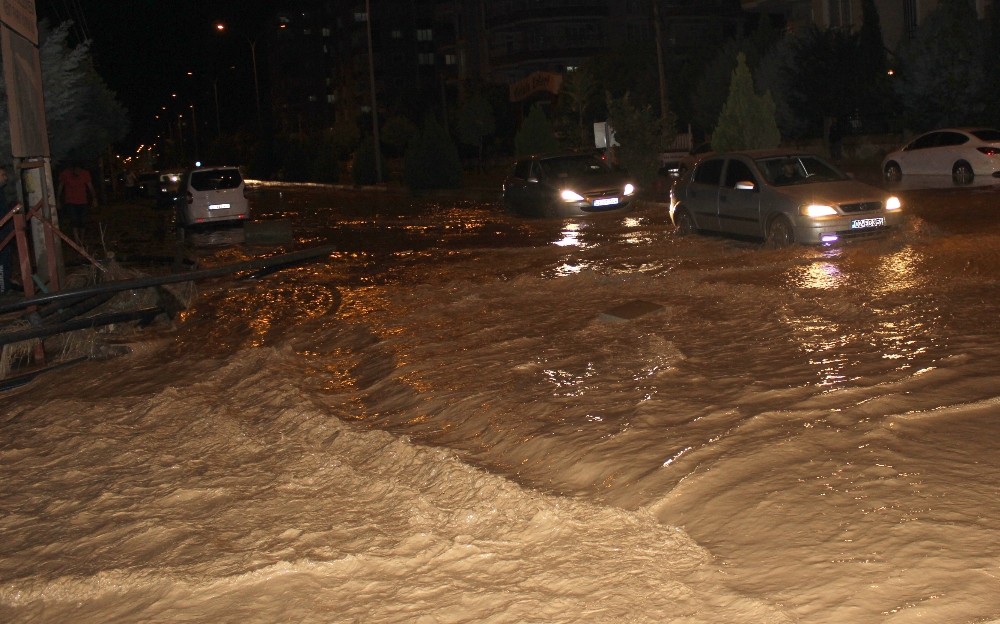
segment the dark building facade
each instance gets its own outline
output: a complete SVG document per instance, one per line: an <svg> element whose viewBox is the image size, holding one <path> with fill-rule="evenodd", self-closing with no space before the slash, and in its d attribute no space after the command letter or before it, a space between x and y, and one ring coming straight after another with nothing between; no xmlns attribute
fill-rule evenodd
<svg viewBox="0 0 1000 624"><path fill-rule="evenodd" d="M472 85L489 84L510 87L540 74L564 75L591 57L637 43L653 44L655 37L653 0L386 0L299 0L278 15L279 24L269 56L273 111L278 126L289 130L331 127L339 116L368 111L371 103L370 73L374 73L376 100L380 114L400 113L418 121L424 110L448 110ZM737 0L658 0L661 40L668 67L709 60L720 43L742 31L746 16ZM368 8L371 12L371 64L369 60Z"/></svg>

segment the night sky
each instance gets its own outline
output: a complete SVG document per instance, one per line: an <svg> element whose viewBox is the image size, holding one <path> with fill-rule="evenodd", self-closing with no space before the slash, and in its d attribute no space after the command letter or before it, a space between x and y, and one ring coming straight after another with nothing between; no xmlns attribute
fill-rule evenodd
<svg viewBox="0 0 1000 624"><path fill-rule="evenodd" d="M193 103L215 127L214 92L218 90L223 130L233 130L253 114L253 80L250 46L247 38L234 34L222 36L212 26L221 20L247 34L258 33L267 14L265 7L276 3L259 0L36 0L37 17L57 23L69 18L74 20L76 38L90 38L92 55L98 72L128 111L133 126L126 142L132 146L149 140L163 129L164 122L157 122L154 117L165 105L175 113ZM187 76L188 71L196 72L194 77ZM260 46L257 65L261 65Z"/></svg>

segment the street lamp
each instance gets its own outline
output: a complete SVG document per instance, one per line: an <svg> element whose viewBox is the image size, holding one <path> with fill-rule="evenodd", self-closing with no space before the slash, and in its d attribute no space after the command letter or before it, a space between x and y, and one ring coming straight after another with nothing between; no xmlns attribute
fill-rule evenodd
<svg viewBox="0 0 1000 624"><path fill-rule="evenodd" d="M251 53L255 92L255 98L257 117L258 127L261 127L261 117L260 98L258 74L255 49L257 41L244 34L242 36L247 40L250 46ZM216 29L220 32L224 32L228 29L225 24L220 22L215 25Z"/></svg>
<svg viewBox="0 0 1000 624"><path fill-rule="evenodd" d="M370 0L366 0L365 6L366 14L366 27L368 51L369 69L369 75L371 94L372 116L372 125L375 159L376 179L376 183L381 183L382 179L380 145L380 139L379 134L374 65L371 23L371 17Z"/></svg>
<svg viewBox="0 0 1000 624"><path fill-rule="evenodd" d="M218 83L219 77L217 73L212 79L215 109L216 129L216 135L221 137L221 128L220 113L218 91ZM194 71L188 71L187 75L191 77L195 76ZM192 103L192 110L194 106Z"/></svg>

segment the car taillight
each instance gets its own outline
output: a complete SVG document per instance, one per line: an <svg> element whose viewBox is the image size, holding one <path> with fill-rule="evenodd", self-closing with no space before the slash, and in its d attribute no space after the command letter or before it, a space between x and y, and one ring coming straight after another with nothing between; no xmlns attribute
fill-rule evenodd
<svg viewBox="0 0 1000 624"><path fill-rule="evenodd" d="M988 156L1000 156L1000 147L978 147L977 150L984 154Z"/></svg>

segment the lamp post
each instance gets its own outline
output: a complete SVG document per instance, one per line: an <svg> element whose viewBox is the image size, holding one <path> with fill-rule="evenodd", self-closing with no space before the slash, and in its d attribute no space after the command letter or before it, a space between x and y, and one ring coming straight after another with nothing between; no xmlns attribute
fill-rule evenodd
<svg viewBox="0 0 1000 624"><path fill-rule="evenodd" d="M259 83L256 56L256 45L257 41L244 34L242 35L250 44L255 93L255 98L257 118L258 127L261 127L261 115L260 100ZM225 24L220 22L215 25L216 29L220 32L224 32L228 29Z"/></svg>
<svg viewBox="0 0 1000 624"><path fill-rule="evenodd" d="M221 137L221 128L220 113L218 91L218 83L219 77L216 72L212 78L216 125L216 135ZM196 72L188 70L187 75L190 77L194 77ZM194 104L191 105L193 111Z"/></svg>
<svg viewBox="0 0 1000 624"><path fill-rule="evenodd" d="M372 124L374 148L376 179L376 183L382 183L382 178L380 148L380 140L379 136L374 67L371 22L370 0L366 0L365 4L366 12L366 22L369 65L369 73L371 93L372 115Z"/></svg>

